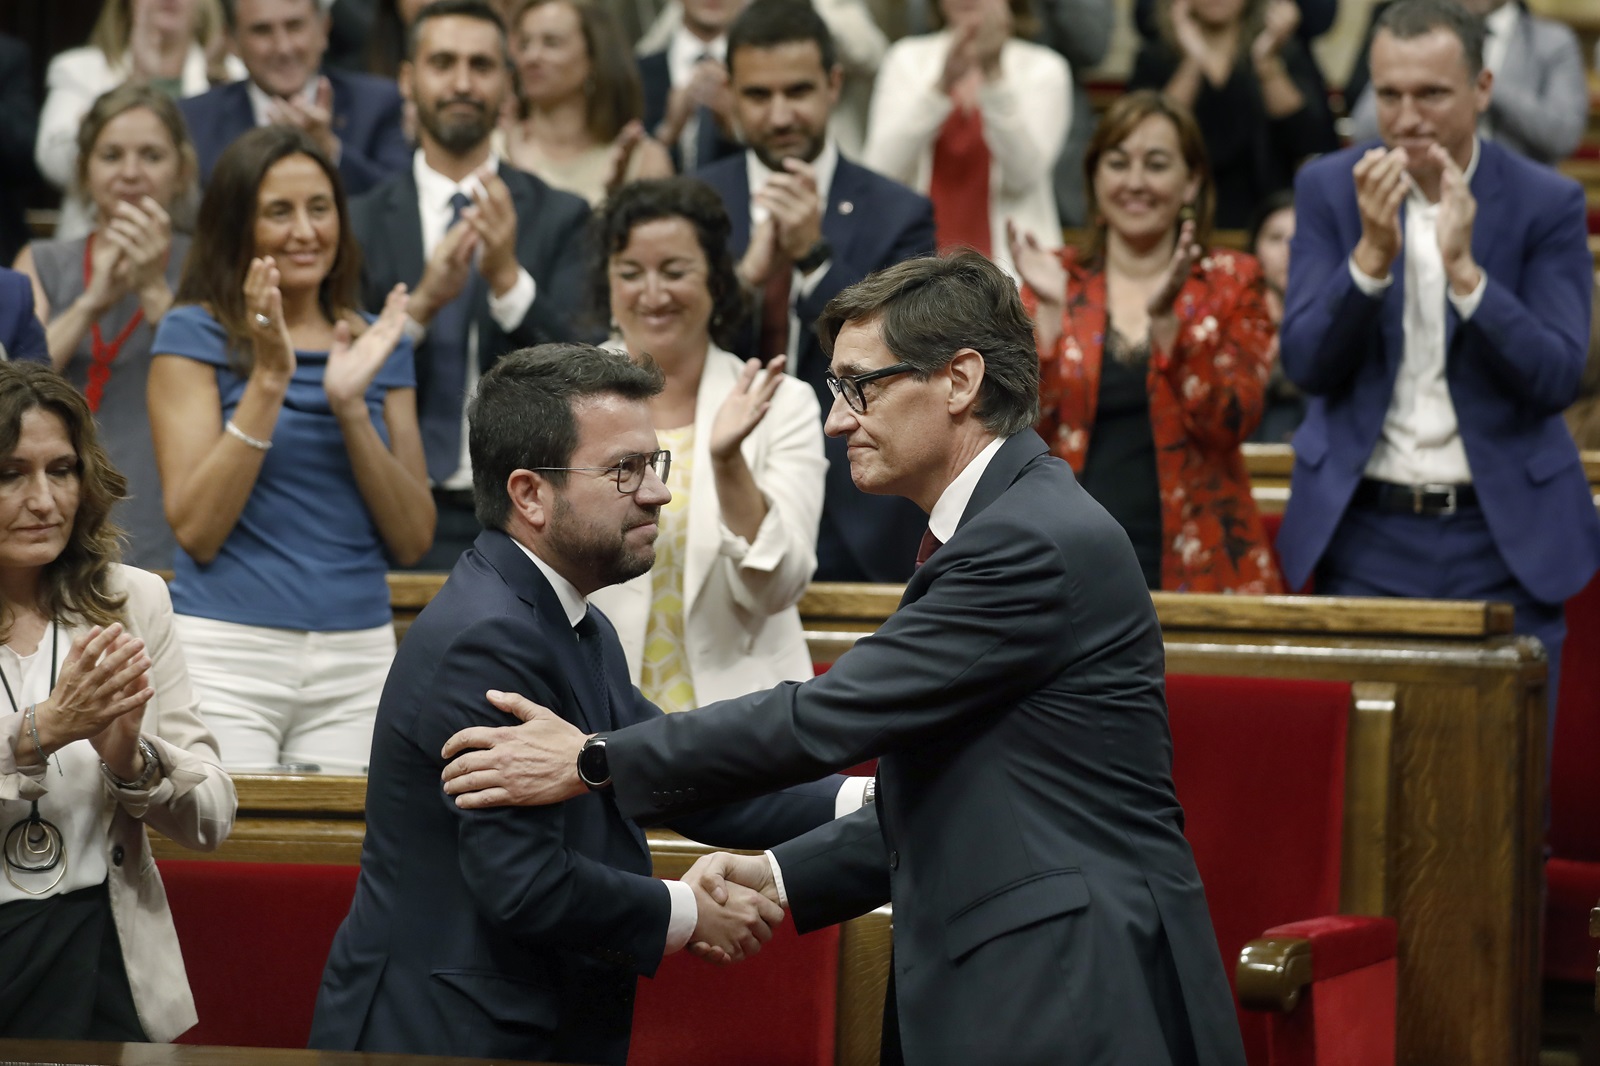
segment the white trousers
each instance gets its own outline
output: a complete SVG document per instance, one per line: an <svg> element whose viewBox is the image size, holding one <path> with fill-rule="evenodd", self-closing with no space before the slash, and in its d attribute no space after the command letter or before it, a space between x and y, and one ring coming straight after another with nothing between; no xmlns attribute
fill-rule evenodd
<svg viewBox="0 0 1600 1066"><path fill-rule="evenodd" d="M391 625L356 631L315 632L251 626L179 614L175 621L203 718L216 737L224 767L231 772L265 772L285 764L310 764L327 773L365 774L378 702L397 645Z"/></svg>

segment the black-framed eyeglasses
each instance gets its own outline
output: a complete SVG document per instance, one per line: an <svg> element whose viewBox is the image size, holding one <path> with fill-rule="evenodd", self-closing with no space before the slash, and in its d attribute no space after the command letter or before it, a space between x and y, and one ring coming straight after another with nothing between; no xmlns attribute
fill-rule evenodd
<svg viewBox="0 0 1600 1066"><path fill-rule="evenodd" d="M867 407L865 395L862 386L874 381L917 370L916 366L907 362L900 362L887 367L852 376L839 377L831 371L825 372L824 377L829 388L835 397L842 397L850 408L858 414L866 414Z"/></svg>
<svg viewBox="0 0 1600 1066"><path fill-rule="evenodd" d="M646 469L653 469L660 481L666 482L671 466L672 458L670 450L658 450L651 453L635 453L623 456L615 465L606 467L574 467L528 468L538 472L562 471L569 472L610 472L614 474L619 493L630 495L642 488Z"/></svg>

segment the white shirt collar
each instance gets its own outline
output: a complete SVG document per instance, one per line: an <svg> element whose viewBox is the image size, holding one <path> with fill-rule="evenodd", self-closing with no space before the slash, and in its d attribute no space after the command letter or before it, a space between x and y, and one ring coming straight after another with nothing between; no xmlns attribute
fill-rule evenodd
<svg viewBox="0 0 1600 1066"><path fill-rule="evenodd" d="M702 55L708 54L722 63L726 63L727 40L726 35L720 35L711 41L703 41L681 24L674 32L667 49L667 57L670 81L673 87L680 87L689 80L690 74Z"/></svg>
<svg viewBox="0 0 1600 1066"><path fill-rule="evenodd" d="M941 543L947 542L953 536L983 474L1006 438L996 438L980 451L950 483L936 502L930 514L929 529Z"/></svg>
<svg viewBox="0 0 1600 1066"><path fill-rule="evenodd" d="M839 159L839 151L832 135L827 134L822 149L812 163L824 216L830 201L831 187ZM774 172L763 163L754 151L747 149L746 154L748 185L751 202L751 219L752 227L761 223L768 213L765 208L755 204L755 194L763 188Z"/></svg>
<svg viewBox="0 0 1600 1066"><path fill-rule="evenodd" d="M551 585L561 604L570 626L575 627L584 617L588 610L588 602L569 581L550 566L524 544L512 537L513 542L539 569Z"/></svg>
<svg viewBox="0 0 1600 1066"><path fill-rule="evenodd" d="M434 209L442 208L448 212L450 198L457 192L465 193L470 199L474 189L480 185L473 174L462 182L456 182L434 170L425 161L423 149L419 148L414 152L413 171L420 201ZM498 154L491 150L487 162L497 174L501 163Z"/></svg>
<svg viewBox="0 0 1600 1066"><path fill-rule="evenodd" d="M269 113L270 105L276 97L264 91L251 79L246 79L246 89L255 123L258 127L270 124ZM319 79L319 75L313 75L297 94L302 103L310 105L315 104Z"/></svg>
<svg viewBox="0 0 1600 1066"><path fill-rule="evenodd" d="M1508 38L1516 25L1521 12L1518 0L1511 0L1484 17L1484 23L1489 34L1503 39Z"/></svg>

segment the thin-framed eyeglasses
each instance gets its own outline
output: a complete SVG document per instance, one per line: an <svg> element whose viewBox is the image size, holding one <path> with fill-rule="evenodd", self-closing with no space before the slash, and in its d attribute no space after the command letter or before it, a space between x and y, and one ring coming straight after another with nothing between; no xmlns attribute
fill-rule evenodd
<svg viewBox="0 0 1600 1066"><path fill-rule="evenodd" d="M568 472L609 472L614 474L618 490L621 494L630 495L642 488L646 469L653 469L661 482L665 483L671 467L672 458L670 450L658 450L650 453L635 453L623 456L615 465L606 467L562 467L528 468L537 472L563 471Z"/></svg>
<svg viewBox="0 0 1600 1066"><path fill-rule="evenodd" d="M867 406L863 385L875 381L919 369L909 362L901 362L886 367L856 375L840 377L829 371L825 372L824 377L829 388L835 397L842 397L851 410L859 414L866 414Z"/></svg>

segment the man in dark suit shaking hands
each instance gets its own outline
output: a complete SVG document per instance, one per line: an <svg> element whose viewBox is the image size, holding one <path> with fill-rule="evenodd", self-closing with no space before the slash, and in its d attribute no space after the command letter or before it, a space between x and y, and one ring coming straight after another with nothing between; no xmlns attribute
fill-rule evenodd
<svg viewBox="0 0 1600 1066"><path fill-rule="evenodd" d="M852 476L863 491L904 495L929 513L928 535L898 611L818 678L615 731L586 730L512 695L493 699L525 721L512 729L469 728L447 744L446 788L465 809L610 796L624 815L663 818L879 756L875 804L758 857L711 856L689 874L713 886L744 882L785 901L802 931L837 922L893 900L894 963L885 1019L884 1062L1242 1066L1236 1017L1173 787L1160 629L1128 538L1037 437L1038 365L1031 326L1008 275L972 252L909 261L869 277L831 300L818 326L830 350L834 399L826 431L848 442Z"/></svg>
<svg viewBox="0 0 1600 1066"><path fill-rule="evenodd" d="M645 836L608 795L592 794L560 807L461 810L440 793L441 747L456 729L505 721L482 697L484 686L527 691L586 731L611 730L662 715L630 685L625 657L609 620L585 603L589 592L645 573L654 562L659 508L668 501L669 454L658 451L647 400L663 387L659 372L631 364L625 355L569 343L513 353L484 377L473 405L470 440L482 533L408 632L391 670L380 704L370 766L362 868L352 908L335 939L318 1000L310 1046L319 1048L615 1064L626 1061L636 979L653 974L663 955L696 941L736 955L757 951L783 912L755 892L734 891L723 905L690 883L654 880ZM860 805L838 778L673 821L680 833L732 847L767 847L828 821L840 806Z"/></svg>

